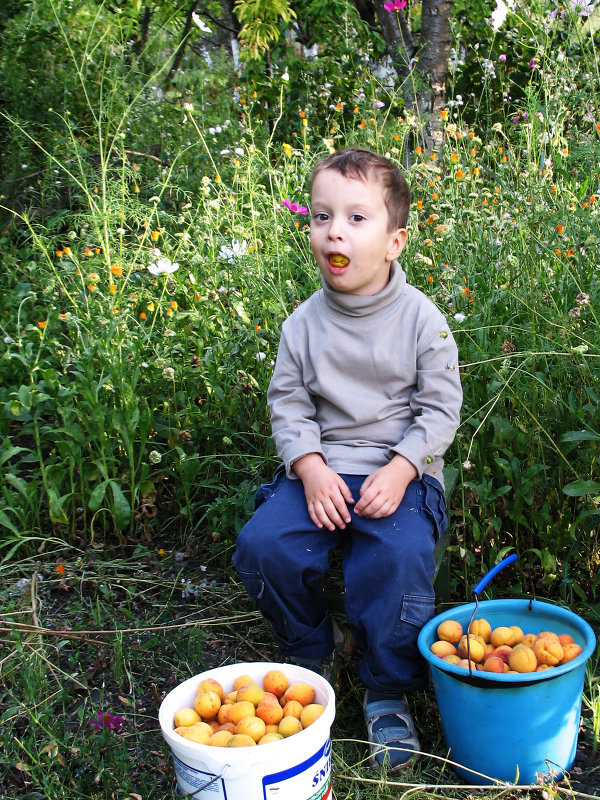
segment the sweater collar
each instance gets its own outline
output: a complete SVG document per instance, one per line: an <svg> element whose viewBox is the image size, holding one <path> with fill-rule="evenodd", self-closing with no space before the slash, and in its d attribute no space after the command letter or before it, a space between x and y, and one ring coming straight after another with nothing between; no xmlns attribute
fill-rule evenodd
<svg viewBox="0 0 600 800"><path fill-rule="evenodd" d="M368 316L376 313L396 303L405 290L406 284L406 275L397 261L392 261L390 269L390 279L387 285L381 291L374 295L355 295L335 290L322 278L323 297L327 306L333 310L348 316Z"/></svg>

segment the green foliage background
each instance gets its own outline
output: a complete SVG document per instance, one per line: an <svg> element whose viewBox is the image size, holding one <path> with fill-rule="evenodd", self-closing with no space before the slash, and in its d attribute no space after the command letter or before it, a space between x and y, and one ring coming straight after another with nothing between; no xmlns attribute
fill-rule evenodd
<svg viewBox="0 0 600 800"><path fill-rule="evenodd" d="M411 281L429 294L450 318L460 348L465 392L462 426L448 459L461 469L452 505L456 584L466 586L512 548L522 556L517 589L537 588L571 602L598 603L599 444L598 315L600 113L596 19L544 3L515 5L501 31L492 31L488 6L457 8L448 113L435 121L407 105L408 89L375 69L383 54L382 42L346 3L298 5L319 49L311 58L280 19L269 51L233 70L228 50L194 28L180 67L166 83L184 24L178 7L160 3L141 49L135 8L43 0L5 7L0 50L2 166L2 381L0 387L0 544L4 558L39 546L118 542L125 550L139 542L159 546L193 540L209 551L219 541L231 544L251 509L254 489L275 467L265 397L283 318L319 284L310 254L307 216L290 214L282 198L308 205L307 183L313 163L332 148L360 142L390 155L405 168L415 196L405 265ZM179 264L175 271L154 276L146 268L160 257ZM432 152L417 145L433 130L439 132Z"/></svg>

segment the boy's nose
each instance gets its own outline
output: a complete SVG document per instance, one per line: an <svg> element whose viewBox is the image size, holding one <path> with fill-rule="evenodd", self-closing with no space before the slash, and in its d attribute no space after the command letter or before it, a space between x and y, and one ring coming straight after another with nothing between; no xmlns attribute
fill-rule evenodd
<svg viewBox="0 0 600 800"><path fill-rule="evenodd" d="M334 240L339 240L343 238L343 231L342 226L339 220L332 219L328 228L328 238Z"/></svg>

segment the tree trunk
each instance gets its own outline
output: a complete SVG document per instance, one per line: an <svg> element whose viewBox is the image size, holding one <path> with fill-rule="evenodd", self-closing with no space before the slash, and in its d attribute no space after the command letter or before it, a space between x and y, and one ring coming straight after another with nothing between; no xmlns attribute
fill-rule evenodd
<svg viewBox="0 0 600 800"><path fill-rule="evenodd" d="M184 28L180 42L174 55L172 64L166 77L164 83L165 88L168 87L172 79L180 65L183 57L189 34L194 24L192 15L196 10L198 3L194 0L187 9Z"/></svg>
<svg viewBox="0 0 600 800"><path fill-rule="evenodd" d="M448 62L452 39L450 20L452 8L451 0L422 0L422 9L421 50L419 57L418 67L429 79L431 83L431 92L428 99L424 96L419 99L425 101L423 109L435 113L439 112L444 105L448 70Z"/></svg>
<svg viewBox="0 0 600 800"><path fill-rule="evenodd" d="M410 71L410 62L414 54L414 41L408 24L402 11L397 12L390 12L383 8L384 0L374 0L375 11L389 55L400 80L405 80Z"/></svg>

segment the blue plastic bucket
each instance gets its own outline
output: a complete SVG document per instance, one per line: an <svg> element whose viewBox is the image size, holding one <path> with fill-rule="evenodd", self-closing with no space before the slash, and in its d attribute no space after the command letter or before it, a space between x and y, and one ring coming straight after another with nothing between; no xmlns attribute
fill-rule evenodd
<svg viewBox="0 0 600 800"><path fill-rule="evenodd" d="M419 649L429 664L449 758L459 776L469 783L492 784L498 781L521 785L559 778L572 766L576 753L586 662L595 650L596 642L593 630L583 619L567 609L536 600L513 599L480 601L475 618L485 618L492 627L518 625L524 632L537 634L543 630L570 634L583 652L571 662L542 672L498 675L480 671L469 672L442 660L430 651L431 644L437 640L437 626L445 620L454 619L461 623L465 632L475 608L475 602L448 610L430 620L421 630L418 640Z"/></svg>

